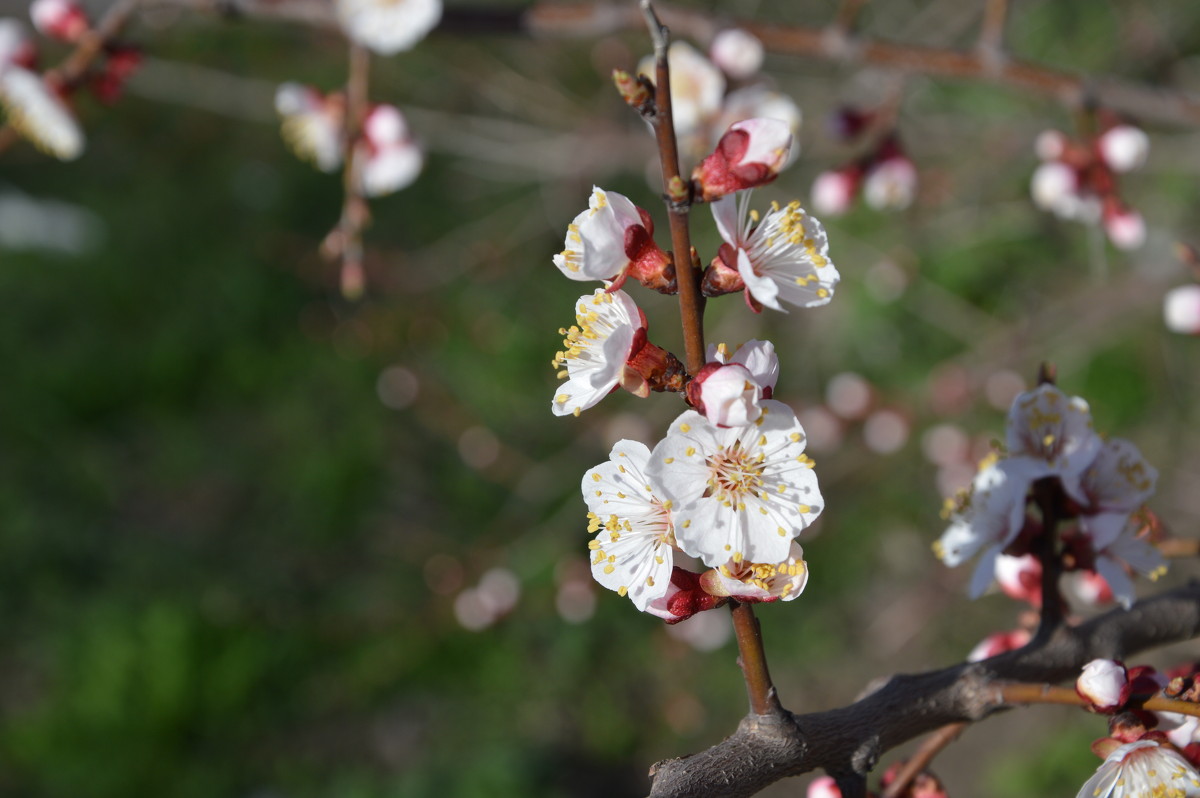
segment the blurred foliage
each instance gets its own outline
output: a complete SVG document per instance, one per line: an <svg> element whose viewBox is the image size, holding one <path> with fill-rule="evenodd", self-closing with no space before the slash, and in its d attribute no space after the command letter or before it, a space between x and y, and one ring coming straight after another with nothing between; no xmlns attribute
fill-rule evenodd
<svg viewBox="0 0 1200 798"><path fill-rule="evenodd" d="M114 110L81 100L90 149L78 163L55 164L25 146L4 153L0 189L71 204L89 213L101 238L81 255L39 250L0 250L0 572L7 599L0 607L0 794L54 798L138 796L605 796L641 793L649 763L700 748L731 731L745 706L732 645L698 651L612 594L597 595L594 616L572 623L561 609L566 584L589 593L578 477L622 435L654 441L681 407L674 398L614 396L578 419L550 417L551 358L580 286L561 279L549 261L593 182L624 192L652 210L657 192L643 180L651 142L606 84L611 65L630 65L647 47L637 32L599 42L436 36L410 53L375 62L373 97L405 106L432 156L417 186L377 203L368 241L369 298L357 305L336 298L336 274L315 252L340 211L339 181L293 160L282 148L269 106L275 81L304 80L329 89L342 80L344 55L336 35L291 26L160 13L132 32L155 59ZM1149 246L1130 257L1105 248L1092 231L1042 216L1026 201L1033 135L1071 122L1055 103L1002 87L908 80L899 129L923 175L922 201L901 215L860 210L826 223L843 282L828 309L751 318L739 301L710 304L710 340L771 337L785 362L778 395L801 409L821 406L830 377L851 370L871 381L878 406L897 409L913 427L905 447L881 456L850 423L839 448L815 455L829 510L805 544L813 578L801 601L760 611L773 671L786 705L802 712L845 704L874 676L953 663L989 631L1014 625L1015 609L996 596L969 605L961 593L967 574L945 571L928 553L941 524L934 466L921 456L921 433L949 422L983 438L1002 436L1003 412L985 400L987 377L1008 369L1031 380L1042 359L1059 363L1062 387L1090 399L1099 429L1133 439L1163 473L1155 506L1174 530L1192 535L1200 518L1197 341L1170 337L1158 321L1162 291L1186 278L1169 253L1173 240L1196 235L1200 139L1193 130L1154 129L1151 164L1126 180L1126 194L1151 223ZM1048 63L1199 88L1200 7L1183 1L1134 4L1048 0L1014 4L1013 51ZM1095 720L1042 721L1034 708L998 740L984 723L938 761L956 795L1070 794L1090 770L1086 741L1104 732ZM778 55L765 68L805 108L804 155L765 197L804 196L813 175L853 155L828 139L820 120L842 102L880 103L892 83L878 74ZM863 12L866 31L917 43L969 43L978 13L973 4L878 1ZM522 586L515 610L482 631L468 631L456 620L455 603L493 567L510 569ZM677 348L673 298L644 299L654 339ZM835 4L762 3L761 18L827 20ZM716 237L702 208L695 223L700 249L712 253ZM967 387L962 402L945 402L938 386L959 375ZM882 273L902 276L899 293L878 290ZM389 372L416 394L389 398Z"/></svg>

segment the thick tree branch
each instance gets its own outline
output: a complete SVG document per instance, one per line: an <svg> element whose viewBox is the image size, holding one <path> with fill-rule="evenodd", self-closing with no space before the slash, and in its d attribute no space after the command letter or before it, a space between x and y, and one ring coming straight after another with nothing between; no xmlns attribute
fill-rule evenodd
<svg viewBox="0 0 1200 798"><path fill-rule="evenodd" d="M999 685L1008 682L1056 682L1075 678L1084 664L1097 657L1124 659L1149 648L1200 636L1200 583L1194 583L1140 602L1127 611L1118 609L1076 627L1060 627L1048 639L979 663L967 663L921 674L893 676L867 696L846 707L802 715L785 714L779 718L746 717L733 735L702 753L654 765L651 798L735 798L749 796L780 779L822 768L841 780L844 774L866 775L885 752L906 741L953 723L975 722L1006 706Z"/></svg>

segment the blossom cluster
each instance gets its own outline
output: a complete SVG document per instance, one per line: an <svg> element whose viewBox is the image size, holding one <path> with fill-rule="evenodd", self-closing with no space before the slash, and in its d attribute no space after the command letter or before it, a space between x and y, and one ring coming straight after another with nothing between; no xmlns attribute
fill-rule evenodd
<svg viewBox="0 0 1200 798"><path fill-rule="evenodd" d="M1092 224L1101 223L1112 245L1124 250L1136 249L1144 243L1147 234L1142 214L1124 203L1119 194L1116 175L1138 169L1146 160L1149 149L1149 138L1140 128L1118 119L1102 118L1102 132L1087 141L1076 141L1056 130L1045 130L1036 140L1035 149L1041 163L1034 172L1031 183L1031 194L1035 204L1061 218Z"/></svg>
<svg viewBox="0 0 1200 798"><path fill-rule="evenodd" d="M563 250L552 259L560 272L571 280L603 282L603 286L577 299L574 325L560 330L564 345L552 362L563 382L555 392L551 408L556 415L578 415L619 387L642 398L654 391L678 392L689 405L654 447L624 439L614 444L608 460L585 472L581 489L588 508L592 576L602 585L629 598L637 609L674 623L733 599L744 602L789 601L803 592L809 572L797 537L819 516L824 504L806 447L806 434L792 409L773 398L780 365L771 342L751 340L739 347L709 346L704 367L689 375L678 358L649 341L647 318L623 287L635 283L662 293L677 292L676 258L656 245L652 216L623 195L595 187L585 208L568 227ZM741 291L751 309L820 306L829 302L839 279L822 225L795 203L773 206L763 215L749 210L750 189L772 180L785 163L792 143L789 127L779 119L753 118L733 123L692 173L690 194L699 202L711 201L714 220L724 243L701 277L702 292L710 297ZM619 72L617 86L635 108L648 102L637 82ZM706 570L692 571L684 557L700 561Z"/></svg>
<svg viewBox="0 0 1200 798"><path fill-rule="evenodd" d="M913 202L917 194L918 178L916 167L906 153L895 130L889 130L859 156L839 167L821 172L815 179L812 188L813 207L824 215L839 215L847 212L860 194L867 205L876 210L903 210ZM867 137L872 128L879 126L878 113L845 106L831 117L831 128L835 138L851 144Z"/></svg>
<svg viewBox="0 0 1200 798"><path fill-rule="evenodd" d="M948 502L947 515L951 524L934 546L936 554L949 566L957 566L982 551L968 590L973 597L980 596L996 577L1006 592L1040 606L1041 600L1041 563L1030 553L1045 533L1043 521L1026 513L1036 485L1049 485L1043 492L1041 510L1051 500L1057 520L1074 520L1074 525L1060 530L1062 565L1066 571L1081 571L1101 580L1112 596L1127 608L1134 599L1133 572L1156 579L1165 569L1163 557L1146 539L1144 503L1153 493L1158 472L1146 462L1135 445L1123 439L1104 439L1094 431L1089 408L1083 398L1069 397L1050 383L1016 396L1008 416L1005 448L984 460L969 489Z"/></svg>
<svg viewBox="0 0 1200 798"><path fill-rule="evenodd" d="M75 86L66 84L53 73L41 74L38 69L38 53L36 44L27 34L21 23L13 19L0 19L0 104L7 122L22 136L48 154L61 160L73 160L81 155L85 146L85 135L69 103L68 96ZM76 44L92 30L92 24L83 9L72 0L34 0L29 7L31 21L36 31L49 39ZM112 102L118 97L125 81L142 60L140 54L135 48L115 43L106 48L100 69L83 84L104 102Z"/></svg>
<svg viewBox="0 0 1200 798"><path fill-rule="evenodd" d="M410 131L404 115L394 105L377 103L366 109L362 118L360 134L351 146L357 190L365 197L379 197L399 191L414 182L424 165L424 151ZM288 82L279 86L275 98L276 109L281 118L283 139L295 154L325 172L333 172L341 168L347 151L346 140L348 125L346 95L341 91L323 93L314 87ZM353 42L382 55L390 55L410 49L428 34L441 18L442 0L339 0L336 5L343 32Z"/></svg>
<svg viewBox="0 0 1200 798"><path fill-rule="evenodd" d="M1081 789L1077 798L1131 798L1147 795L1189 798L1200 794L1200 718L1173 712L1149 712L1140 708L1142 701L1160 691L1191 701L1196 698L1195 671L1192 665L1172 674L1162 674L1147 666L1128 668L1119 661L1098 659L1086 664L1074 688L1092 710L1110 715L1109 735L1093 743L1093 751L1105 760Z"/></svg>

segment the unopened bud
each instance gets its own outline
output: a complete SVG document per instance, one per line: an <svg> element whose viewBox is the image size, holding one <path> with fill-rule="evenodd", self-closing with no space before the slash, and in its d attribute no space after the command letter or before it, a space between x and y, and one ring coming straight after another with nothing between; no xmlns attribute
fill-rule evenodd
<svg viewBox="0 0 1200 798"><path fill-rule="evenodd" d="M614 84L625 102L640 113L645 114L652 109L653 97L652 84L640 76L634 76L624 70L614 69L612 76Z"/></svg>
<svg viewBox="0 0 1200 798"><path fill-rule="evenodd" d="M714 152L705 158L693 171L692 178L698 188L701 199L707 202L737 191L764 185L773 181L787 160L792 144L792 134L786 122L767 118L755 118L734 123L721 138Z"/></svg>
<svg viewBox="0 0 1200 798"><path fill-rule="evenodd" d="M83 9L72 0L34 0L30 7L30 14L35 28L44 35L63 41L74 43L80 40L90 29L90 23Z"/></svg>
<svg viewBox="0 0 1200 798"><path fill-rule="evenodd" d="M1132 688L1126 668L1120 663L1113 660L1097 659L1087 664L1078 678L1075 687L1077 694L1084 698L1096 712L1113 712L1128 701Z"/></svg>

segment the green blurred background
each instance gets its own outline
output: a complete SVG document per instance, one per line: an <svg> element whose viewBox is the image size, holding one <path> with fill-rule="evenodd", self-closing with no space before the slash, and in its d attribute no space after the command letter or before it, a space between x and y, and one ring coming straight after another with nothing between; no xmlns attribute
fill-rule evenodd
<svg viewBox="0 0 1200 798"><path fill-rule="evenodd" d="M577 419L551 417L552 356L582 285L565 281L549 262L593 183L624 192L662 219L646 177L652 141L608 86L612 66L631 67L648 47L640 32L596 40L436 35L408 54L373 61L372 98L401 105L431 156L417 185L373 204L366 300L347 303L316 247L340 213L339 178L318 173L285 151L271 105L275 84L296 79L330 90L344 79L344 46L333 32L158 9L129 31L150 58L115 109L80 99L89 147L81 161L61 165L20 144L0 161L0 794L59 798L643 795L650 763L719 741L746 710L726 613L708 613L671 631L589 580L578 478L621 436L654 442L682 407L676 397L615 395ZM899 128L923 180L919 202L901 214L858 210L826 223L842 282L830 307L753 318L738 299L710 303L710 340L773 339L784 363L777 395L828 428L828 442L814 453L828 509L804 543L813 578L801 600L760 610L773 672L786 706L800 712L846 704L875 676L954 663L988 632L1015 625L1017 609L996 594L970 604L963 594L967 571L949 572L931 557L941 500L929 429L982 446L1002 434L1004 392L1053 359L1063 387L1090 400L1099 430L1133 439L1162 473L1154 505L1172 530L1191 536L1200 520L1199 341L1168 334L1160 321L1163 291L1188 279L1171 246L1200 236L1200 138L1194 130L1151 126L1151 161L1123 182L1125 196L1149 221L1148 245L1129 256L1107 247L1098 231L1052 219L1027 200L1035 134L1074 123L1054 101L999 87L911 78L905 86ZM1015 54L1052 64L1200 91L1200 4L1019 0L1008 33ZM971 730L937 762L957 796L1072 795L1097 763L1086 744L1105 732L1099 720L1041 707L1008 714ZM764 71L805 110L802 157L761 199L806 199L813 175L854 155L828 135L822 120L842 103L879 104L896 88L894 75L769 55ZM864 31L910 42L959 46L972 42L983 3L876 1L863 12ZM902 445L882 452L862 418L838 420L826 392L840 373L861 376ZM657 343L679 350L674 300L639 293ZM833 1L759 4L757 18L820 23L832 18ZM697 244L711 257L716 234L703 208L695 217ZM25 2L3 1L0 15L25 16ZM796 780L767 793L797 795Z"/></svg>

